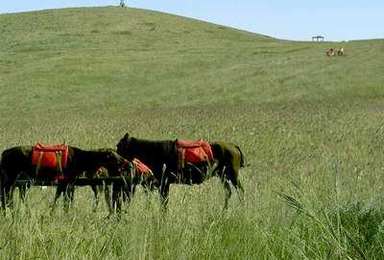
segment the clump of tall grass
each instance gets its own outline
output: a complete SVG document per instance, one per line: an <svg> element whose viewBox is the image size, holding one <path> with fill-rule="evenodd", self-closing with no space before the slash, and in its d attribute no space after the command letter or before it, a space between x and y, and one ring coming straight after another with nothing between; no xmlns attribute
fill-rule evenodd
<svg viewBox="0 0 384 260"><path fill-rule="evenodd" d="M289 226L284 229L290 234L285 246L292 256L298 256L306 258L368 259L384 257L384 250L382 239L384 232L384 208L377 202L366 202L357 200L349 201L342 201L330 198L332 202L326 205L318 200L308 199L309 195L302 191L298 185L295 185L294 190L292 194L284 193L279 193L279 196L290 208L295 210L295 214ZM330 197L338 195L330 194Z"/></svg>

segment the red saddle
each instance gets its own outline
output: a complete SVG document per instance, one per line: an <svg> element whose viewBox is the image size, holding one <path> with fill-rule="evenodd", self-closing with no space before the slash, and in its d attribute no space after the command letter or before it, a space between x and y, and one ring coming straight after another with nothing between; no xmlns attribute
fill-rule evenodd
<svg viewBox="0 0 384 260"><path fill-rule="evenodd" d="M143 163L139 160L136 158L134 158L132 162L135 167L136 171L142 176L150 175L154 175L153 174L150 168Z"/></svg>
<svg viewBox="0 0 384 260"><path fill-rule="evenodd" d="M205 141L201 140L194 141L186 140L176 140L176 145L178 153L179 160L179 164L183 167L184 167L185 163L199 164L199 163L212 161L213 159L213 155L211 147L209 143Z"/></svg>
<svg viewBox="0 0 384 260"><path fill-rule="evenodd" d="M67 166L68 154L68 145L63 144L55 145L45 145L38 143L33 147L32 156L32 165L36 166L39 168L43 168L56 169L61 170Z"/></svg>

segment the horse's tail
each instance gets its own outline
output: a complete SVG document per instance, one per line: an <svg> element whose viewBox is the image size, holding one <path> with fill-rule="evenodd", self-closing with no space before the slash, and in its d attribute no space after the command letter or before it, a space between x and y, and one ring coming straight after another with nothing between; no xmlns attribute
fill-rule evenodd
<svg viewBox="0 0 384 260"><path fill-rule="evenodd" d="M2 159L0 155L0 189L2 189L2 186L4 182L4 170L2 164Z"/></svg>
<svg viewBox="0 0 384 260"><path fill-rule="evenodd" d="M240 167L245 167L245 158L243 153L238 145L235 145L235 146L238 150L240 154Z"/></svg>
<svg viewBox="0 0 384 260"><path fill-rule="evenodd" d="M5 207L5 197L3 185L4 183L4 173L3 168L1 163L2 159L0 156L0 205L1 209L4 209ZM4 210L2 213L4 214Z"/></svg>

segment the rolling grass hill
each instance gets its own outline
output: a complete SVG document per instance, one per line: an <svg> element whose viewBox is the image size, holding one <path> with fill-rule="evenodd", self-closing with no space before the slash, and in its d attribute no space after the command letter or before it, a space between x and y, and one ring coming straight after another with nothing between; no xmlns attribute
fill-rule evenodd
<svg viewBox="0 0 384 260"><path fill-rule="evenodd" d="M64 142L86 148L113 147L126 131L137 137L153 139L194 138L231 141L239 144L245 153L249 165L241 173L246 192L244 202L240 204L236 195L232 198L230 209L222 214L223 191L217 179L196 187L173 186L171 190L169 213L161 219L156 193L147 198L140 192L119 223L105 220L105 208L95 213L91 212L91 195L88 189L80 189L73 209L66 215L59 209L50 216L48 203L53 197L53 190L43 191L32 189L28 205L18 204L16 217L5 217L0 225L0 255L18 258L78 258L120 258L128 255L135 259L226 258L230 259L367 258L383 256L382 209L384 120L384 40L318 43L285 41L177 16L141 10L107 7L53 10L0 15L0 148L23 144ZM346 55L342 57L325 57L326 48L344 46Z"/></svg>

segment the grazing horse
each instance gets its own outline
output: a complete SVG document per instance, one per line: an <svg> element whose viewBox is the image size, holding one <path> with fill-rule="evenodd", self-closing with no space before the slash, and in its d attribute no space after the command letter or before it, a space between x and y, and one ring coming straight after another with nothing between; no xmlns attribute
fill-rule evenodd
<svg viewBox="0 0 384 260"><path fill-rule="evenodd" d="M66 209L69 205L66 203L72 203L74 198L74 189L73 185L68 184L68 186L59 184L56 189L55 199L54 200L53 207L55 206L57 201L61 195L63 195L65 204L64 206ZM20 200L24 203L26 199L27 192L31 187L34 180L29 177L24 173L18 176L18 180L24 180L21 182L17 182L16 185L19 191L19 196ZM84 172L81 176L85 177L90 180L101 177L108 177L108 173L105 168L101 167L95 172ZM104 185L90 184L92 190L94 195L94 212L97 208L99 203L99 193L103 191ZM108 195L110 195L106 193L106 201L109 202ZM106 192L110 190L105 189Z"/></svg>
<svg viewBox="0 0 384 260"><path fill-rule="evenodd" d="M238 145L225 142L215 142L208 144L212 152L212 156L198 163L185 163L180 160L180 150L178 144L179 140L168 140L156 141L139 139L132 137L131 138L127 132L117 145L117 152L121 155L129 160L137 158L147 165L152 170L157 183L152 184L159 189L160 196L163 206L166 207L168 199L169 188L171 183L187 184L191 185L196 184L200 184L211 176L218 176L221 180L226 191L225 203L224 208L227 208L228 202L231 195L231 188L230 183L234 186L237 191L244 191L239 179L239 169L244 166L244 157Z"/></svg>
<svg viewBox="0 0 384 260"><path fill-rule="evenodd" d="M65 185L58 184L56 190L55 199L54 197L53 209L55 206L57 201L62 194L64 198L64 208L67 209L69 205L67 203L72 204L74 199L75 186L73 184ZM110 210L111 211L110 199L109 194L109 188L104 184L100 185L96 184L89 184L93 192L94 198L94 202L93 211L97 211L96 210L99 204L99 193L104 190L105 195L105 199ZM109 177L108 170L103 167L101 167L95 171L87 171L83 172L80 176L87 178L89 180L93 180L97 179L101 177ZM102 149L98 151L102 151Z"/></svg>
<svg viewBox="0 0 384 260"><path fill-rule="evenodd" d="M106 168L110 176L121 176L127 169L127 160L111 149L87 151L71 146L67 146L67 155L63 164L58 166L61 170L59 173L57 168L44 167L39 164L35 165L32 159L34 155L34 146L16 146L3 151L1 159L0 190L1 205L4 213L7 205L12 208L13 204L12 195L18 177L22 175L28 176L32 180L49 182L58 184L58 190L55 197L60 196L60 192L65 191L71 186L74 180L84 172L94 172L101 167ZM41 157L37 159L41 161Z"/></svg>
<svg viewBox="0 0 384 260"><path fill-rule="evenodd" d="M111 214L115 212L120 213L121 211L121 199L128 203L135 192L136 185L142 185L146 188L153 189L153 186L156 182L152 171L145 165L137 159L130 161L126 161L125 173L123 181L115 181L112 186L112 189L104 180L102 184L90 184L92 190L94 195L94 203L93 211L96 211L99 203L99 193L104 191L104 197L110 213ZM53 206L55 206L57 199L63 194L65 201L64 208L68 210L68 200L71 205L74 199L75 186L71 184L66 188L62 185L58 185ZM83 176L90 180L94 180L100 178L106 178L110 177L108 170L101 166L96 172L90 171L84 172ZM112 191L112 198L111 195L111 189Z"/></svg>
<svg viewBox="0 0 384 260"><path fill-rule="evenodd" d="M104 191L104 195L110 214L115 212L120 213L122 204L121 201L129 202L135 191L136 185L142 185L146 188L153 189L153 186L156 182L152 171L147 166L137 159L136 158L131 161L126 161L125 172L123 180L114 182L112 186L112 199L110 192L110 186L105 183L101 185L92 184L90 185L94 194L95 204L93 210L96 211L99 201L98 193ZM56 193L55 201L57 200L61 193L69 198L71 203L74 198L74 185L70 185L66 190L58 186ZM96 179L102 177L110 177L108 173L104 167L100 167L96 172L84 172L84 176L90 179Z"/></svg>
<svg viewBox="0 0 384 260"><path fill-rule="evenodd" d="M131 199L135 192L137 185L142 185L145 189L145 191L149 190L153 190L154 187L157 186L157 180L152 170L138 159L135 158L129 161L130 169L128 176L126 176L124 184L123 182L113 184L112 189L112 204L109 208L111 213L116 211L117 213L121 213L122 200L129 203ZM107 195L109 190L105 193L107 197ZM106 185L106 189L108 188Z"/></svg>

